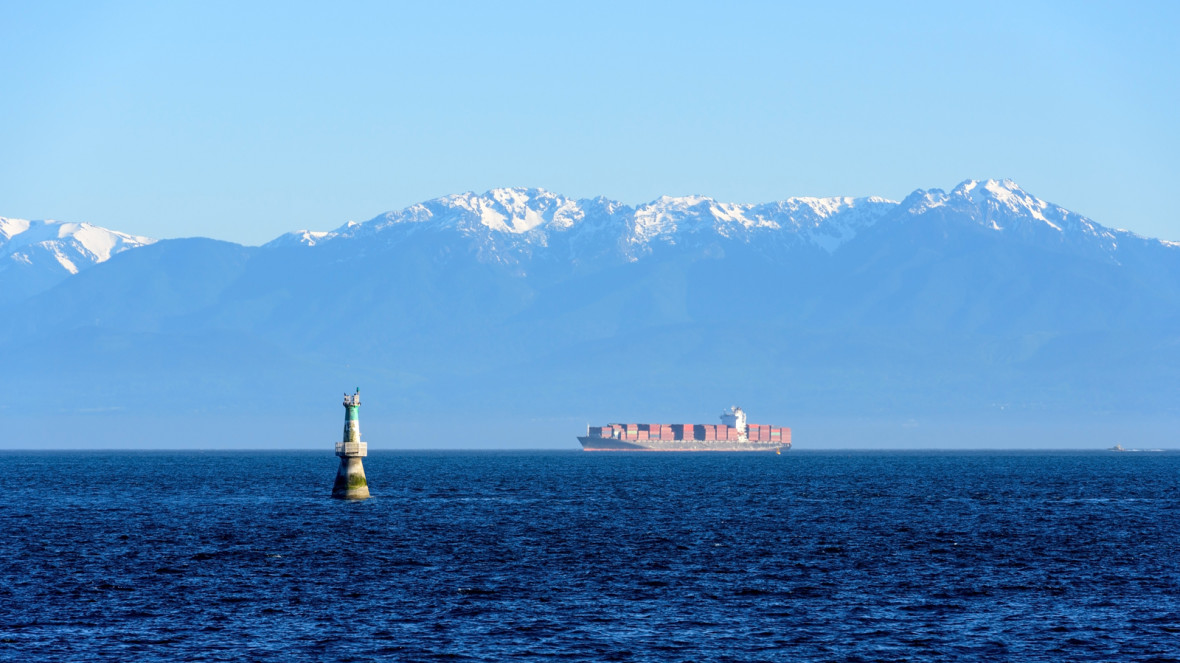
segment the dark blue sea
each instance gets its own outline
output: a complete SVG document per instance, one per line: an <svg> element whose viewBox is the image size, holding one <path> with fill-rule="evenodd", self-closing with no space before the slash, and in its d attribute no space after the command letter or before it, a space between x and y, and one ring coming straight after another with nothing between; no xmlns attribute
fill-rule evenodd
<svg viewBox="0 0 1180 663"><path fill-rule="evenodd" d="M373 453L365 462L374 498L353 504L328 499L338 459L325 452L0 452L0 659L50 661L506 661L1175 661L1180 659L1180 453L1047 452L789 452L782 454L623 454L568 452Z"/></svg>

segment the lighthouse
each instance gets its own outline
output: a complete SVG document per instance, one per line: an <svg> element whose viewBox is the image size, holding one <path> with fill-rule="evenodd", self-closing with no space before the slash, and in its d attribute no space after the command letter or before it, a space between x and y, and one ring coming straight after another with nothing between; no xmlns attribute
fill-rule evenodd
<svg viewBox="0 0 1180 663"><path fill-rule="evenodd" d="M336 444L335 453L341 460L333 488L332 497L342 499L365 499L370 497L362 460L367 454L367 444L361 441L359 425L359 414L360 398L359 387L353 395L345 394L343 404L345 411L345 422L342 441Z"/></svg>

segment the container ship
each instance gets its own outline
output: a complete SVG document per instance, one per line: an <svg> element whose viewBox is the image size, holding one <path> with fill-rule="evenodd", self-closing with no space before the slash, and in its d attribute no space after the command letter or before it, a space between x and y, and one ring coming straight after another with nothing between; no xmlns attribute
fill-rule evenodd
<svg viewBox="0 0 1180 663"><path fill-rule="evenodd" d="M747 423L746 413L739 407L735 406L722 414L720 424L610 424L602 426L589 426L585 436L579 436L578 440L585 451L765 451L778 452L791 446L791 428Z"/></svg>

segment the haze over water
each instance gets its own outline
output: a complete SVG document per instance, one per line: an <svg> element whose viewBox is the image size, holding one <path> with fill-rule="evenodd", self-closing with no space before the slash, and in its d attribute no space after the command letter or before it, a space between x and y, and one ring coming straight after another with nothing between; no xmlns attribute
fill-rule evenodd
<svg viewBox="0 0 1180 663"><path fill-rule="evenodd" d="M973 660L986 661L1175 660L1180 647L1179 454L1087 452L792 452L769 454L593 454L577 452L375 453L365 460L374 499L353 504L328 499L337 459L322 452L0 452L0 659L71 660L507 660Z"/></svg>

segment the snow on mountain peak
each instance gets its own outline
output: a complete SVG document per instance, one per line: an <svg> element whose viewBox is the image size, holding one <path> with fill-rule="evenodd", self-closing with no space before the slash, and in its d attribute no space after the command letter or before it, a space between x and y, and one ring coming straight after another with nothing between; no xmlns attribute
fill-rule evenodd
<svg viewBox="0 0 1180 663"><path fill-rule="evenodd" d="M906 214L916 217L939 211L994 232L1002 232L1024 243L1033 243L1088 255L1099 260L1118 262L1116 252L1121 242L1146 240L1126 231L1109 229L1088 218L1031 195L1010 179L967 180L959 184L949 193L936 189L916 191L902 203Z"/></svg>
<svg viewBox="0 0 1180 663"><path fill-rule="evenodd" d="M1082 242L1112 250L1118 243L1117 232L1029 194L1010 179L965 180L950 190L916 190L901 203L878 197L798 197L762 204L726 203L704 195L663 196L634 208L606 198L573 199L538 188L495 188L482 193L469 192L445 196L386 213L360 224L351 223L326 234L302 230L272 241L314 245L340 238L379 237L391 243L420 232L456 232L469 239L483 260L514 264L542 247L551 259L584 259L614 253L632 261L662 245L704 249L717 239L747 243L760 248L808 246L832 253L872 225L895 212L905 219L935 213L993 231L1056 244Z"/></svg>
<svg viewBox="0 0 1180 663"><path fill-rule="evenodd" d="M677 233L683 229L687 232L695 232L704 227L714 227L719 219L731 219L734 215L732 209L727 209L710 198L702 196L662 196L650 203L637 207L633 213L631 223L632 231L625 240L628 244L646 244L658 237L666 237Z"/></svg>
<svg viewBox="0 0 1180 663"><path fill-rule="evenodd" d="M522 235L543 228L562 229L572 227L584 216L576 201L536 188L496 188L481 194L472 193L454 194L417 204L397 212L388 212L366 223L380 229L399 224L431 222L436 227L454 228L469 233L478 231L482 227L494 232Z"/></svg>
<svg viewBox="0 0 1180 663"><path fill-rule="evenodd" d="M1062 231L1061 227L1045 216L1045 212L1051 207L1048 203L1026 192L1010 179L998 180L991 179L983 181L969 180L960 183L949 196L962 198L977 206L990 205L997 209L1002 209L1006 212L1031 217L1058 231ZM995 223L994 214L990 221L993 229L1003 229Z"/></svg>
<svg viewBox="0 0 1180 663"><path fill-rule="evenodd" d="M395 232L386 236L391 242L410 232L452 230L478 241L482 255L498 262L515 262L510 254L530 253L530 246L547 247L559 236L573 244L595 252L617 246L630 259L651 250L653 243L679 245L694 238L713 236L749 242L807 243L831 252L899 203L876 197L793 198L760 205L721 202L702 195L664 196L635 208L603 197L576 200L538 188L496 188L481 194L470 192L445 196L381 215L363 224L346 226L327 233L304 231L285 235L270 243L313 245L341 237L359 237Z"/></svg>
<svg viewBox="0 0 1180 663"><path fill-rule="evenodd" d="M33 222L23 219L13 219L0 217L0 246L16 235L26 232Z"/></svg>
<svg viewBox="0 0 1180 663"><path fill-rule="evenodd" d="M1008 224L1022 222L1030 218L1057 232L1063 232L1063 227L1059 222L1071 214L1062 208L1048 203L1026 192L1010 179L965 180L948 193L940 189L918 190L906 200L910 215L921 215L938 208L948 207L975 220L984 226L997 231L1004 230Z"/></svg>
<svg viewBox="0 0 1180 663"><path fill-rule="evenodd" d="M465 200L473 211L478 212L481 224L493 230L515 234L523 234L543 226L550 226L557 229L569 228L584 216L576 202L564 197L550 193L542 189L499 188L491 190L482 196L467 193Z"/></svg>
<svg viewBox="0 0 1180 663"><path fill-rule="evenodd" d="M296 238L299 243L309 246L314 246L320 241L333 235L333 233L328 231L311 231L305 229L288 234Z"/></svg>
<svg viewBox="0 0 1180 663"><path fill-rule="evenodd" d="M897 206L897 202L878 197L861 198L841 197L796 197L771 203L753 204L722 203L707 197L691 196L679 198L662 198L635 211L639 239L648 240L663 236L674 238L678 232L712 232L727 238L742 238L749 242L772 241L811 244L830 253Z"/></svg>
<svg viewBox="0 0 1180 663"><path fill-rule="evenodd" d="M28 265L43 263L46 257L50 257L58 267L72 274L92 265L108 260L112 255L128 249L155 243L154 239L114 231L85 223L65 223L49 220L32 220L0 218L0 259Z"/></svg>

